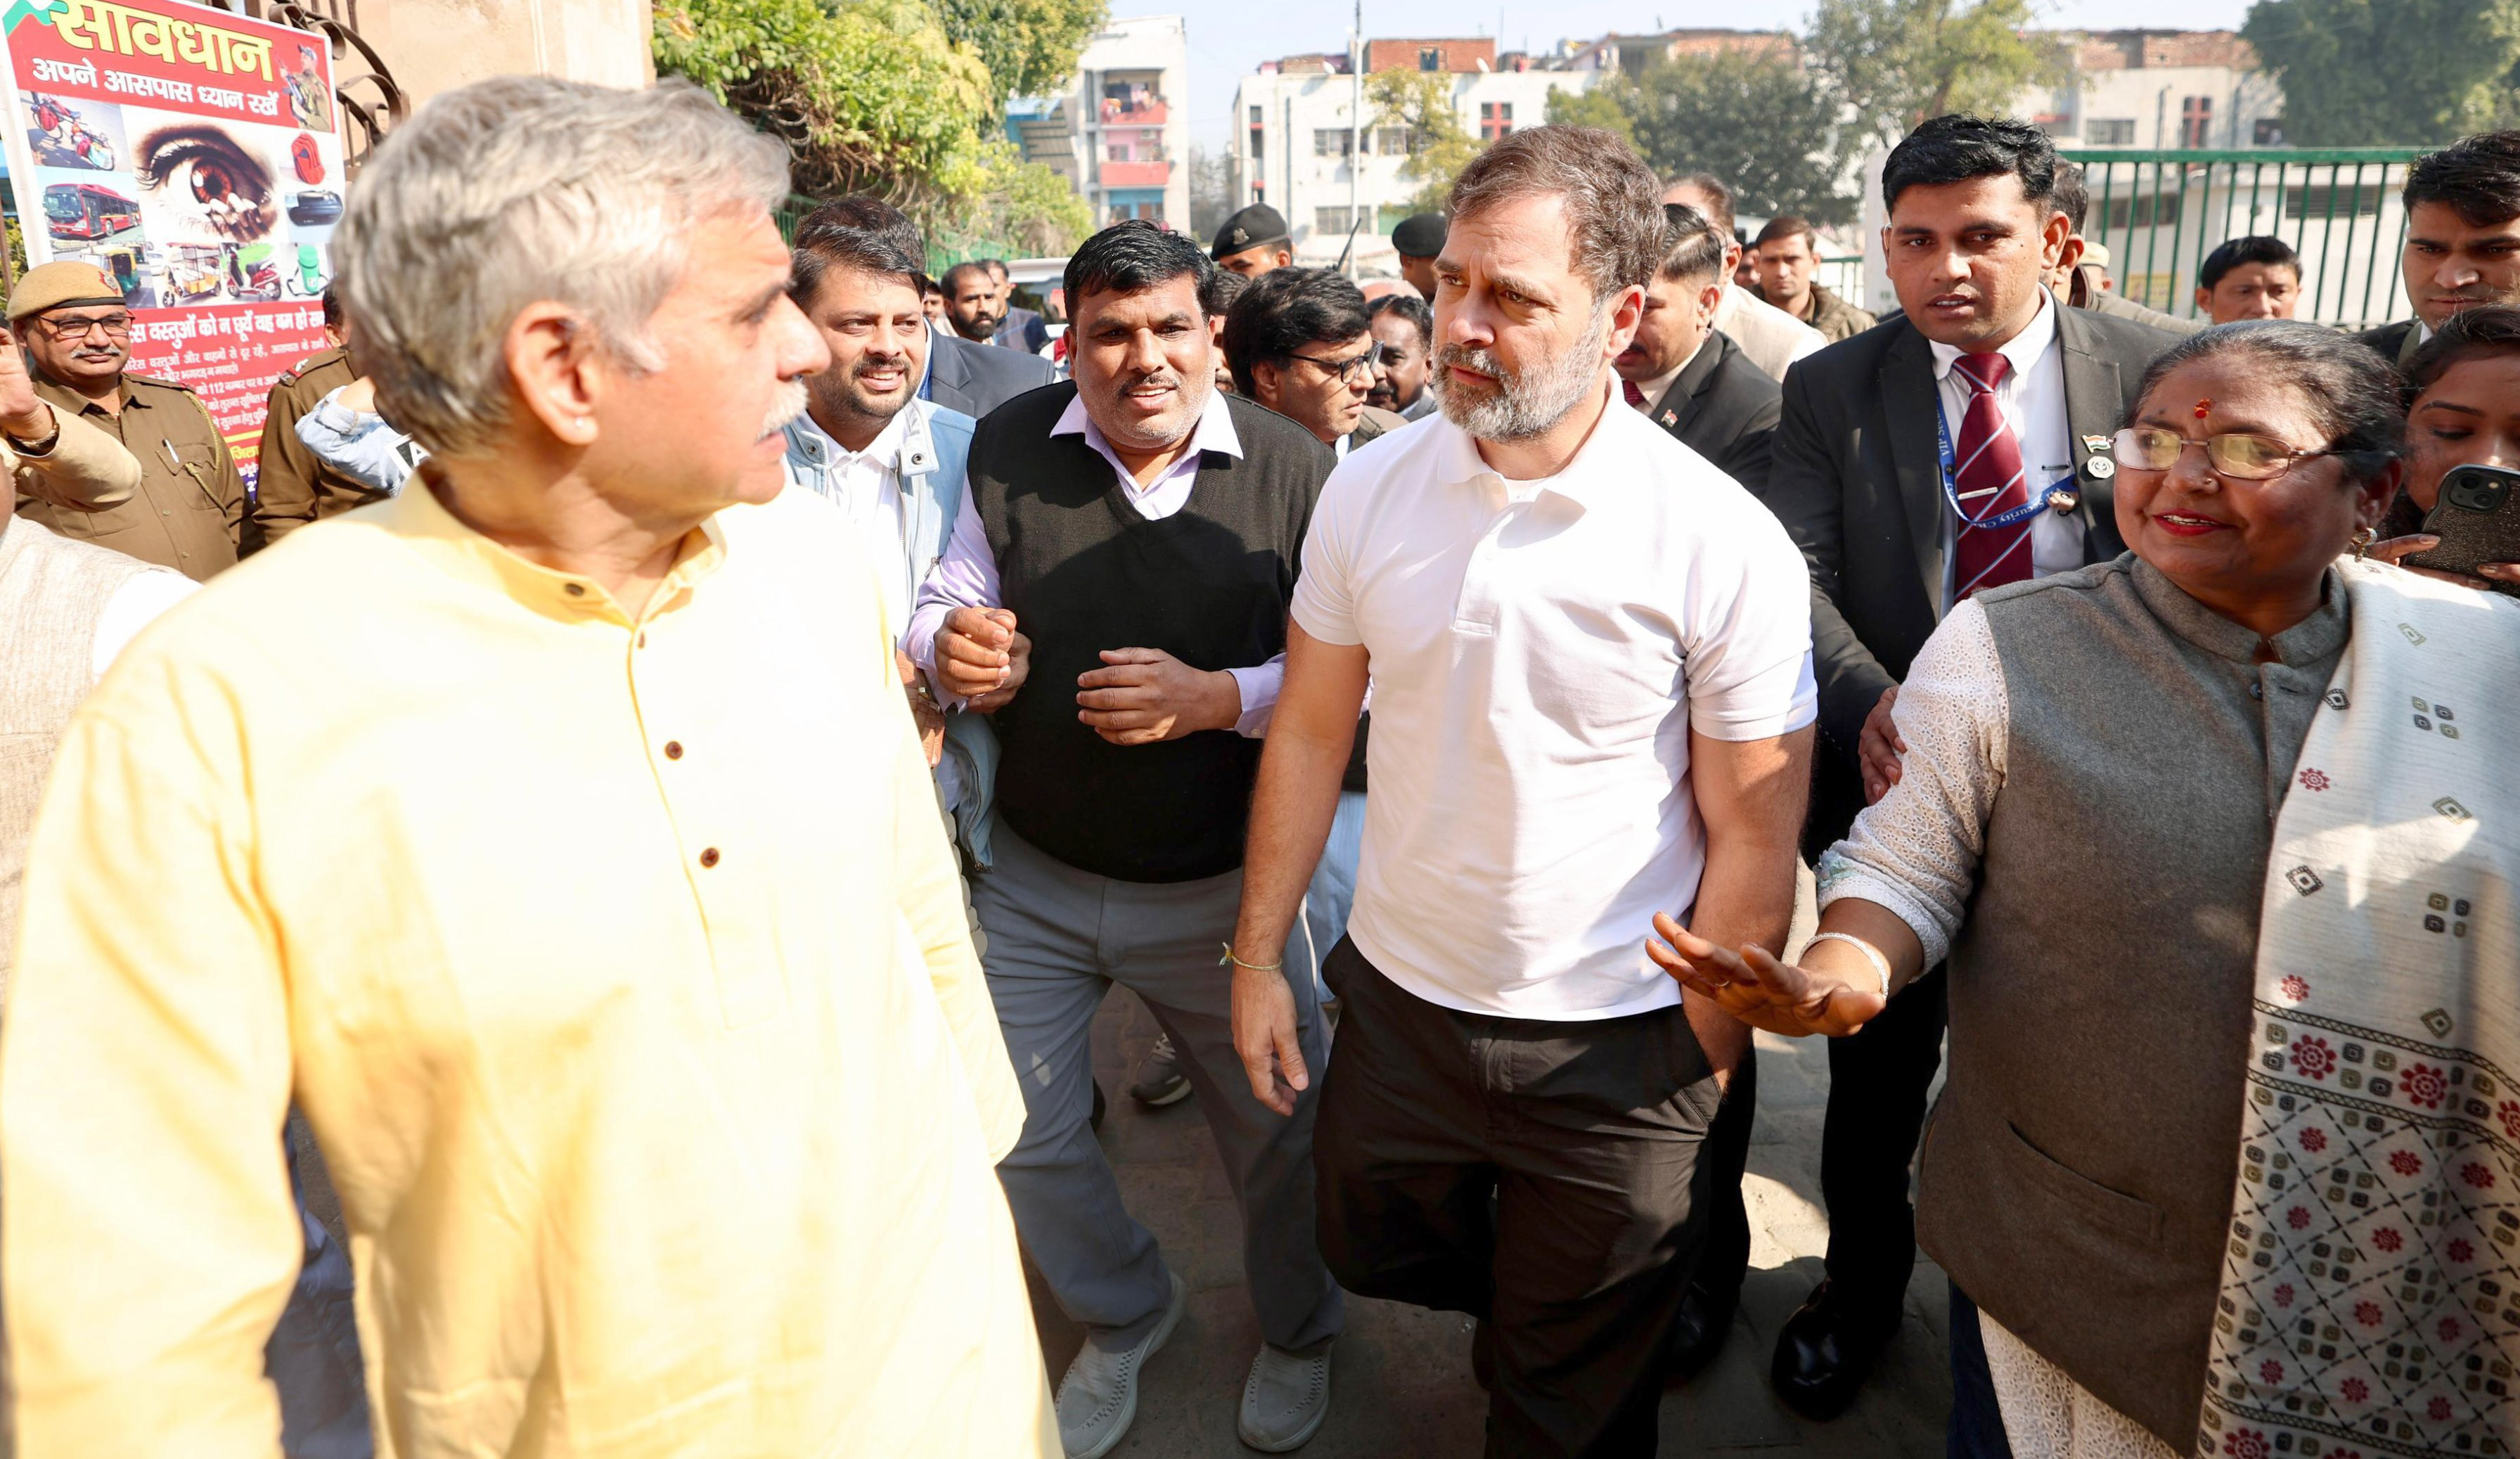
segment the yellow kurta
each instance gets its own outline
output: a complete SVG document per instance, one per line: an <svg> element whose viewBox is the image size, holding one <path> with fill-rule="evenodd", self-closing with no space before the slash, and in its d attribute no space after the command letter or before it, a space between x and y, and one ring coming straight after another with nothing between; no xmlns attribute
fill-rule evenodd
<svg viewBox="0 0 2520 1459"><path fill-rule="evenodd" d="M0 1042L0 1270L25 1459L270 1459L279 1424L261 1354L299 1260L280 1129L294 1097L325 1149L348 1225L381 1454L739 1458L1057 1455L1049 1392L994 1161L1013 1144L1023 1110L968 936L953 864L868 572L839 519L797 493L714 519L635 625L595 582L536 568L461 525L418 481L400 498L300 531L168 615L124 654L68 731L31 848L18 975Z"/></svg>

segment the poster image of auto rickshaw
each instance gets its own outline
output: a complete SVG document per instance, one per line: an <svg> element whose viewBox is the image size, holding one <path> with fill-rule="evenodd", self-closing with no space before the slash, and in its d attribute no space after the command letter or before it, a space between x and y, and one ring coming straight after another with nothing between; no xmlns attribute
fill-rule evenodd
<svg viewBox="0 0 2520 1459"><path fill-rule="evenodd" d="M258 302L276 300L284 295L284 285L277 251L270 243L226 246L224 265L227 294L234 300Z"/></svg>
<svg viewBox="0 0 2520 1459"><path fill-rule="evenodd" d="M153 282L153 277L163 271L149 267L144 247L115 244L89 251L84 256L106 274L122 293L126 306L135 310L158 307L160 302L159 291Z"/></svg>
<svg viewBox="0 0 2520 1459"><path fill-rule="evenodd" d="M166 273L166 304L175 304L214 301L221 292L226 276L226 262L221 249L216 246L187 244L170 247Z"/></svg>
<svg viewBox="0 0 2520 1459"><path fill-rule="evenodd" d="M45 165L112 172L122 166L127 151L120 108L112 103L84 100L70 101L49 93L27 92L21 99L28 114L28 140L36 161Z"/></svg>

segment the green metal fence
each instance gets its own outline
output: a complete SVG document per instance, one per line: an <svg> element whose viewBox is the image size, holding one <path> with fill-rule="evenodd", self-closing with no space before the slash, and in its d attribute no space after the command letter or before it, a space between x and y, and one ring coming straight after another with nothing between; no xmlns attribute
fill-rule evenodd
<svg viewBox="0 0 2520 1459"><path fill-rule="evenodd" d="M2342 325L2373 325L2407 313L2400 264L2408 223L2399 197L2414 149L2239 151L2085 151L2064 154L2084 166L2090 201L2084 235L2108 247L2118 293L2181 317L2202 317L2194 302L2195 279L2203 258L2227 239L2250 235L2280 236L2302 256L2303 292L2296 317Z"/></svg>

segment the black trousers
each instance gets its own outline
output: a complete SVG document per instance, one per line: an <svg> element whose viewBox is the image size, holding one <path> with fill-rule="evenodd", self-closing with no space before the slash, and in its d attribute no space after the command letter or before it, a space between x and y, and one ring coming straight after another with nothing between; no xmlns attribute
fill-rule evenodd
<svg viewBox="0 0 2520 1459"><path fill-rule="evenodd" d="M1489 1325L1495 1371L1485 1453L1489 1456L1651 1456L1671 1328L1702 1244L1711 1168L1700 1154L1719 1095L1705 1057L1679 1007L1595 1023L1543 1022L1462 1014L1422 1000L1390 982L1344 937L1328 957L1324 975L1343 1007L1335 1053L1326 1071L1314 1134L1320 1250L1340 1284L1359 1294L1471 1314Z"/></svg>
<svg viewBox="0 0 2520 1459"><path fill-rule="evenodd" d="M1703 1160L1712 1171L1707 1204L1708 1230L1693 1285L1717 1307L1735 1300L1745 1278L1751 1246L1751 1234L1741 1188L1754 1128L1757 1077L1756 1049L1747 1049L1723 1093L1721 1107L1706 1135Z"/></svg>
<svg viewBox="0 0 2520 1459"><path fill-rule="evenodd" d="M1831 1081L1822 1142L1822 1186L1830 1231L1824 1268L1840 1300L1883 1322L1895 1321L1914 1261L1914 1213L1911 1199L1911 1171L1946 1027L1946 978L1939 967L1890 1002L1883 1016L1851 1037L1828 1040Z"/></svg>

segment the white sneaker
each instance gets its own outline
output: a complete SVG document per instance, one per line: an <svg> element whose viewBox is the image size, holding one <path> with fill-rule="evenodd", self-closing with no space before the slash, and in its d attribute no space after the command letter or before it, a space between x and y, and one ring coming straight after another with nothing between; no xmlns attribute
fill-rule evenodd
<svg viewBox="0 0 2520 1459"><path fill-rule="evenodd" d="M1170 1299L1163 1316L1148 1336L1132 1346L1116 1349L1102 1347L1090 1334L1058 1386L1055 1403L1064 1459L1101 1459L1120 1442L1133 1423L1138 1408L1139 1375L1144 1362L1162 1346L1178 1325L1186 1309L1187 1288L1180 1275L1169 1273Z"/></svg>
<svg viewBox="0 0 2520 1459"><path fill-rule="evenodd" d="M1312 1438L1326 1420L1329 1405L1330 1341L1325 1341L1311 1356L1299 1356L1265 1344L1253 1362L1238 1415L1238 1434L1243 1444L1263 1452L1279 1453L1297 1449Z"/></svg>

